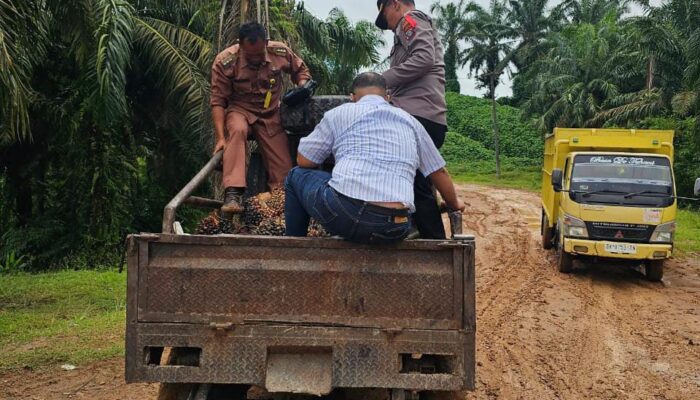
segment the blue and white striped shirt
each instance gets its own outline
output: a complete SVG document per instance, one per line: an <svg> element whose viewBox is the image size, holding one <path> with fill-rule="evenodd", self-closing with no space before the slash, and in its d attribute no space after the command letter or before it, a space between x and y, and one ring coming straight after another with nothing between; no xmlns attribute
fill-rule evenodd
<svg viewBox="0 0 700 400"><path fill-rule="evenodd" d="M370 202L399 202L408 206L411 212L415 212L413 183L418 169L425 177L445 167L445 162L423 126L414 118L403 110L393 107L380 96L370 95L362 97L359 102L345 104L327 112L322 120L312 133L301 141L298 151L311 162L321 164L332 154L336 162L329 185L336 191L349 197Z"/></svg>

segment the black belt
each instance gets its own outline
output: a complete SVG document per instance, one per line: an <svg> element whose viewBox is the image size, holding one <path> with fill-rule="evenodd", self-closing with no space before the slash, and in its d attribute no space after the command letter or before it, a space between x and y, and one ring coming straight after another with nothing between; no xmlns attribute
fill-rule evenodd
<svg viewBox="0 0 700 400"><path fill-rule="evenodd" d="M408 217L410 213L408 209L397 209L379 206L375 204L361 200L352 198L345 195L331 188L339 197L348 201L360 207L364 206L365 209L374 212L384 215L391 216L403 216Z"/></svg>

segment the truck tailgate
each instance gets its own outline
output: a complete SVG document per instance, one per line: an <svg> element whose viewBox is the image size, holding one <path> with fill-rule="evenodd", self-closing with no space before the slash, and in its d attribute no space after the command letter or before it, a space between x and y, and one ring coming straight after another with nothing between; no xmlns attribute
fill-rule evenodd
<svg viewBox="0 0 700 400"><path fill-rule="evenodd" d="M130 237L131 251L129 277L129 292L138 294L130 298L130 321L142 323L179 323L202 324L223 323L244 324L269 323L395 329L452 330L474 330L473 265L465 261L472 259L473 246L457 241L409 241L397 245L381 247L360 246L340 240L275 237L228 236L208 237L146 234Z"/></svg>

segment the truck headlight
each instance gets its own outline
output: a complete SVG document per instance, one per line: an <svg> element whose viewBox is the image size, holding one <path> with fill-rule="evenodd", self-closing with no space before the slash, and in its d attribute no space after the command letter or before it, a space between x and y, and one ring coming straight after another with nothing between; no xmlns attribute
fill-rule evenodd
<svg viewBox="0 0 700 400"><path fill-rule="evenodd" d="M585 222L577 218L573 217L569 215L564 215L563 222L563 226L564 236L568 237L583 238L589 238Z"/></svg>
<svg viewBox="0 0 700 400"><path fill-rule="evenodd" d="M651 237L651 242L660 243L673 243L676 227L676 221L671 222L667 223L657 226L654 232Z"/></svg>

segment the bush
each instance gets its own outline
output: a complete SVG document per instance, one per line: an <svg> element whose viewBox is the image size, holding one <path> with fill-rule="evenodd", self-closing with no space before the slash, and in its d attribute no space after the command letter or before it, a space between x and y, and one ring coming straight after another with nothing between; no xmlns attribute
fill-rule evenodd
<svg viewBox="0 0 700 400"><path fill-rule="evenodd" d="M488 150L494 150L494 142L491 115L491 105L490 100L461 95L454 93L447 93L448 115L448 125L450 130L480 143ZM541 160L543 151L543 137L528 123L523 121L521 110L509 106L499 105L497 109L500 131L501 155L508 157L514 157Z"/></svg>
<svg viewBox="0 0 700 400"><path fill-rule="evenodd" d="M488 149L481 143L469 137L451 131L447 133L446 139L441 151L445 159L449 163L455 163L481 161L492 161L495 156L493 151Z"/></svg>
<svg viewBox="0 0 700 400"><path fill-rule="evenodd" d="M695 180L700 177L700 151L695 134L697 127L695 118L690 118L682 120L670 118L651 118L645 120L638 125L639 128L648 129L666 129L675 131L674 142L675 153L674 162L674 171L678 195L685 197L693 197L693 191ZM697 202L679 201L684 206L697 207Z"/></svg>

